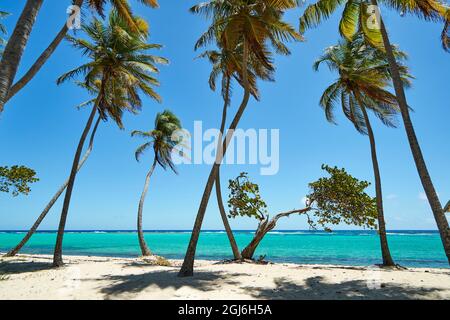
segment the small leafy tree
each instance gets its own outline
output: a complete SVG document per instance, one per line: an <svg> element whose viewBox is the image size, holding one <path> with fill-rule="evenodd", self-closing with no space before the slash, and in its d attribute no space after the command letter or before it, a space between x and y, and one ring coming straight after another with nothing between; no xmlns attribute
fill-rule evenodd
<svg viewBox="0 0 450 320"><path fill-rule="evenodd" d="M36 172L33 170L24 166L16 166L8 167L9 166L0 167L0 192L11 193L14 197L20 194L27 195L31 190L29 184L39 181L39 180L36 176Z"/></svg>
<svg viewBox="0 0 450 320"><path fill-rule="evenodd" d="M268 232L274 229L278 220L283 217L288 217L293 214L305 215L309 226L313 229L321 228L331 232L329 225L337 225L343 223L371 229L375 229L377 216L376 199L368 195L365 191L370 184L366 181L361 181L347 173L344 169L323 165L322 169L328 173L330 177L323 177L309 184L310 190L304 208L279 213L270 219L265 201L261 198L258 185L251 182L245 172L229 182L230 193L228 202L230 218L243 217L251 217L257 219L259 223L253 239L242 252L242 259L252 259L257 247Z"/></svg>

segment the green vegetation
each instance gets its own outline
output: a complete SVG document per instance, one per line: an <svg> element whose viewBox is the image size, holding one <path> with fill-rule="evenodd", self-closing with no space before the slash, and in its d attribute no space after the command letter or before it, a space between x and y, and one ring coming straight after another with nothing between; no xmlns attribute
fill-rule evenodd
<svg viewBox="0 0 450 320"><path fill-rule="evenodd" d="M0 192L11 193L14 197L20 195L18 194L28 195L31 190L30 185L40 180L36 176L36 172L32 169L28 168L24 166L19 166L15 165L11 167L5 166L0 168Z"/></svg>
<svg viewBox="0 0 450 320"><path fill-rule="evenodd" d="M267 209L267 205L260 194L258 185L250 181L246 173L241 173L237 178L229 181L230 194L228 202L230 218L243 217L249 217L258 220L258 226L252 240L244 249L241 254L243 259L252 259L258 246L268 232L274 229L279 219L295 214L300 215L305 215L308 223L312 229L323 228L327 231L331 231L329 225L337 225L341 224L352 225L371 229L376 228L376 220L377 214L376 199L368 195L365 190L371 185L366 181L361 181L347 173L344 169L323 165L322 167L329 175L309 184L310 191L306 198L306 207L279 213L270 219Z"/></svg>

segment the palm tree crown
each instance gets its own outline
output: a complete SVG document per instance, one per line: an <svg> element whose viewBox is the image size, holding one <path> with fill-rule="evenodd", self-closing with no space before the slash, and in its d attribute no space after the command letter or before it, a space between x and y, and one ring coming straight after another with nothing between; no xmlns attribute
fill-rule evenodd
<svg viewBox="0 0 450 320"><path fill-rule="evenodd" d="M162 45L146 43L145 38L141 34L133 33L122 17L115 12L110 15L109 25L105 26L101 21L96 19L89 25L83 28L91 41L83 39L76 39L69 36L68 39L74 47L79 49L90 58L90 61L62 75L58 80L58 84L84 74L84 85L91 90L99 92L98 110L102 119L106 120L110 115L122 129L123 125L121 121L122 110L139 110L142 104L139 91L159 102L162 98L154 91L153 86L158 86L159 82L152 74L160 72L155 64L164 64L168 63L167 59L146 53L150 49L159 49Z"/></svg>
<svg viewBox="0 0 450 320"><path fill-rule="evenodd" d="M171 111L166 110L161 113L158 113L155 120L154 129L149 131L142 131L136 130L132 132L132 136L138 136L150 140L138 147L135 153L136 159L138 162L143 153L151 147L153 148L155 161L164 169L168 167L176 173L175 165L172 160L172 152L176 147L179 142L173 137L174 132L181 129L181 122Z"/></svg>
<svg viewBox="0 0 450 320"><path fill-rule="evenodd" d="M373 20L373 15L369 9L373 2L369 0L318 0L313 4L309 5L304 12L300 19L300 32L302 33L308 29L319 25L323 20L327 19L337 10L339 6L344 5L342 16L339 25L339 33L349 41L358 31L362 31L367 41L374 46L383 49L383 43L381 34L378 28L374 28L369 24L377 22ZM403 15L410 14L426 20L437 21L448 21L448 7L443 2L436 0L381 0L377 1L389 8L391 8Z"/></svg>
<svg viewBox="0 0 450 320"><path fill-rule="evenodd" d="M360 133L367 134L366 124L360 108L364 107L372 110L383 123L388 126L395 126L394 118L399 112L398 104L395 96L385 88L390 87L391 79L390 70L385 53L379 50L364 44L364 38L359 35L351 41L346 40L326 49L325 53L315 62L313 68L317 71L320 65L324 63L328 66L330 70L338 72L339 78L325 90L319 103L325 112L328 121L335 123L333 112L336 106L336 102L340 100L341 106L345 115ZM411 77L406 66L399 65L405 86L409 86ZM407 58L404 53L396 49L395 51L397 59L401 60Z"/></svg>
<svg viewBox="0 0 450 320"><path fill-rule="evenodd" d="M88 0L88 5L92 8L102 17L104 17L104 12L107 1L109 1L114 8L118 13L126 22L130 28L134 31L140 31L140 20L136 20L134 16L130 5L127 0ZM139 0L139 2L150 7L155 8L159 6L157 0Z"/></svg>
<svg viewBox="0 0 450 320"><path fill-rule="evenodd" d="M298 1L294 0L211 0L191 8L191 12L201 14L208 18L212 17L213 22L206 32L200 37L195 46L196 49L214 43L228 54L243 52L243 44L247 45L249 49L249 64L254 66L256 74L258 69L263 74L274 69L272 62L272 53L269 49L270 44L278 53L288 55L291 51L285 46L285 41L298 41L302 39L292 26L282 20L284 11L298 6ZM242 70L241 63L234 63L234 67L229 72ZM236 58L236 62L242 59ZM267 71L262 70L263 66Z"/></svg>

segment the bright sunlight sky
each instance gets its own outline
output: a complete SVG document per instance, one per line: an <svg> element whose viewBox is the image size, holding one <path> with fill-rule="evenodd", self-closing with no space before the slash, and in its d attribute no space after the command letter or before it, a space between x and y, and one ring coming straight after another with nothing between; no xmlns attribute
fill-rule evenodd
<svg viewBox="0 0 450 320"><path fill-rule="evenodd" d="M158 11L142 6L136 1L130 0L137 14L149 20L151 28L150 42L164 44L160 54L170 59L170 65L161 68L159 92L165 101L160 105L146 98L142 113L138 116L126 115L124 119L126 130L120 130L111 122L101 124L91 157L77 178L66 229L134 229L137 207L145 176L152 160L150 151L139 164L134 160L134 150L143 141L130 137L131 129L150 130L156 113L167 108L175 112L181 119L185 128L191 130L195 120L202 120L204 128L218 128L223 103L218 93L211 92L207 83L210 70L209 62L195 59L194 43L209 23L203 18L189 13L188 9L199 1L189 0L161 0ZM302 206L301 200L307 192L307 184L321 176L321 163L344 167L357 178L373 181L373 177L368 138L358 134L352 125L337 111L338 126L328 124L318 104L322 91L336 78L325 66L318 72L312 71L312 64L325 48L336 43L339 38L337 30L338 13L318 28L307 32L307 42L289 45L293 52L290 57L276 57L276 83L260 83L262 98L259 103L252 100L241 122L240 128L255 128L280 129L280 171L275 176L259 176L259 165L230 165L222 167L222 189L226 192L227 180L245 170L257 182L272 214ZM56 77L83 62L80 52L63 43L35 79L7 105L0 119L0 141L1 165L22 164L35 169L40 179L32 188L31 195L13 198L5 194L0 195L0 229L28 229L49 199L68 175L77 143L88 116L88 109L78 110L74 107L87 99L88 95L72 83L56 86ZM410 104L415 110L412 117L433 181L443 203L450 199L449 96L450 55L442 50L439 40L442 25L421 21L382 10L393 43L399 44L409 55L409 65L416 80L407 94ZM391 129L384 127L373 117L382 177L387 229L436 229L435 223L417 174L403 128ZM144 229L191 229L210 167L206 165L179 166L179 176L158 168L151 183L144 214ZM44 4L28 45L19 72L19 77L55 36L66 19L66 7L70 1L48 0ZM204 229L223 229L214 196L212 196L204 224ZM1 9L13 13L5 22L10 33L25 1L2 1ZM279 222L278 229L306 229L305 217L292 217ZM40 229L56 229L62 204L61 198ZM231 222L234 229L253 229L256 221L241 219ZM230 111L235 112L243 94L236 86ZM302 8L288 13L287 19L297 27Z"/></svg>

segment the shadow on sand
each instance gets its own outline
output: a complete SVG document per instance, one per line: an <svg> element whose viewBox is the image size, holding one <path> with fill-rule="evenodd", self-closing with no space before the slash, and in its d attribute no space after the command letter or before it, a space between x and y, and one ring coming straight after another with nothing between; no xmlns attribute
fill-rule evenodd
<svg viewBox="0 0 450 320"><path fill-rule="evenodd" d="M397 300L425 298L426 295L434 294L435 298L439 298L439 292L442 290L438 288L422 288L402 286L391 283L383 283L378 286L373 287L367 286L367 281L359 280L344 281L340 283L328 283L324 281L323 277L318 276L305 279L305 285L296 284L284 278L277 278L274 280L275 284L275 288L271 289L266 288L250 287L242 288L253 297L257 299L304 299L302 300L339 299L347 300L354 299L360 300L375 299L395 299Z"/></svg>
<svg viewBox="0 0 450 320"><path fill-rule="evenodd" d="M191 287L201 291L209 291L216 290L220 281L221 284L239 286L239 282L233 280L234 277L245 275L246 274L237 274L197 271L194 277L190 277L182 278L178 277L178 269L175 270L168 270L148 272L138 275L134 274L128 275L113 275L105 277L99 280L111 281L113 284L101 289L101 292L108 297L128 293L135 294L140 292L151 286L155 286L161 289L170 288L177 290L183 287Z"/></svg>
<svg viewBox="0 0 450 320"><path fill-rule="evenodd" d="M25 261L21 261L19 258L15 260L3 261L0 262L0 274L7 275L25 273L29 272L33 272L45 270L52 269L52 263L40 262Z"/></svg>

